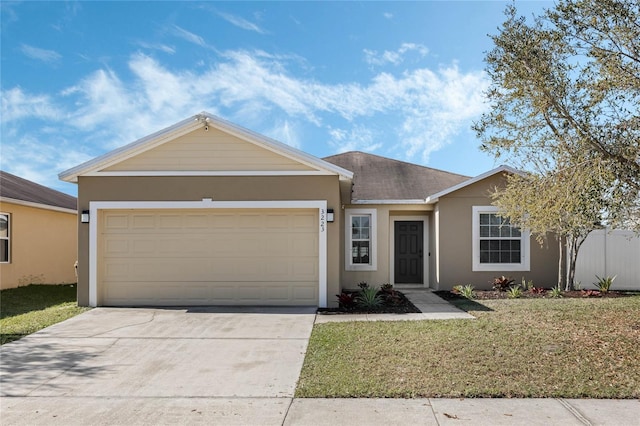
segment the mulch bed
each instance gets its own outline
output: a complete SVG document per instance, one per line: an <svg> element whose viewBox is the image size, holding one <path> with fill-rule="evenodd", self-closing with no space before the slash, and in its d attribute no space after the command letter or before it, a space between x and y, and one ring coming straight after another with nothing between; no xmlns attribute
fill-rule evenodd
<svg viewBox="0 0 640 426"><path fill-rule="evenodd" d="M569 298L609 298L633 296L638 294L638 292L626 291L609 291L605 293L601 293L596 290L575 290L573 291L562 291L562 297ZM474 300L484 300L507 299L509 293L495 290L474 290ZM523 299L542 298L551 298L550 291L547 290L542 293L536 293L525 290L519 298ZM446 300L458 300L465 299L464 296L451 291L435 291L434 293Z"/></svg>
<svg viewBox="0 0 640 426"><path fill-rule="evenodd" d="M390 313L395 314L420 313L421 311L414 306L406 297L402 292L395 290L395 294L397 294L398 298L394 303L383 303L383 305L375 309L365 309L360 307L356 304L349 307L327 308L318 308L318 314L329 315L352 314L367 314Z"/></svg>

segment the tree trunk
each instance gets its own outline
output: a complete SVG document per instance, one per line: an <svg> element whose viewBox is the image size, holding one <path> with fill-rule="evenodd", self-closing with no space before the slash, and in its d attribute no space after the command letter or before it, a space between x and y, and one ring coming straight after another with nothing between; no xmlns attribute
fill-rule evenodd
<svg viewBox="0 0 640 426"><path fill-rule="evenodd" d="M567 237L568 254L567 255L567 280L565 290L568 291L575 289L575 276L577 260L578 253L581 246L584 242L591 231L587 231L586 235L571 235Z"/></svg>
<svg viewBox="0 0 640 426"><path fill-rule="evenodd" d="M568 277L566 286L568 291L575 289L575 272L577 257L577 251L575 248L575 243L573 241L569 259L567 259L568 265Z"/></svg>
<svg viewBox="0 0 640 426"><path fill-rule="evenodd" d="M559 248L558 276L557 287L557 288L562 290L563 280L563 264L565 247L564 246L564 241L562 236L558 236Z"/></svg>
<svg viewBox="0 0 640 426"><path fill-rule="evenodd" d="M567 237L567 267L566 276L565 291L570 291L574 289L575 268L575 264L577 256L576 243L576 238L573 234Z"/></svg>

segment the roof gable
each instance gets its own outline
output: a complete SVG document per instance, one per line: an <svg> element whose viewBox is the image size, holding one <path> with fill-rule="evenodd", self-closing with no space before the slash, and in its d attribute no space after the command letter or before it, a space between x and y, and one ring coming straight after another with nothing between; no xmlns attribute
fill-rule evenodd
<svg viewBox="0 0 640 426"><path fill-rule="evenodd" d="M51 207L75 212L77 208L77 201L75 197L69 195L38 184L3 171L0 171L0 199L7 202L13 202L19 204L33 205L35 207L42 207L46 208Z"/></svg>
<svg viewBox="0 0 640 426"><path fill-rule="evenodd" d="M507 165L502 165L475 177L469 179L465 181L439 192L432 195L427 198L426 201L429 204L437 203L440 198L474 184L480 181L488 178L499 173L520 174L524 173Z"/></svg>
<svg viewBox="0 0 640 426"><path fill-rule="evenodd" d="M309 171L316 170L309 165L246 141L215 128L209 130L197 129L167 142L105 168L101 169L102 172L123 171L270 171L289 171L302 170Z"/></svg>
<svg viewBox="0 0 640 426"><path fill-rule="evenodd" d="M424 203L426 198L431 195L468 180L470 177L370 154L354 151L323 158L327 161L354 172L352 202L371 202Z"/></svg>
<svg viewBox="0 0 640 426"><path fill-rule="evenodd" d="M61 173L58 178L71 182L77 182L78 176L103 176L114 175L123 176L232 175L258 175L337 174L342 179L351 179L352 173L292 147L236 125L206 112L202 112L167 128Z"/></svg>

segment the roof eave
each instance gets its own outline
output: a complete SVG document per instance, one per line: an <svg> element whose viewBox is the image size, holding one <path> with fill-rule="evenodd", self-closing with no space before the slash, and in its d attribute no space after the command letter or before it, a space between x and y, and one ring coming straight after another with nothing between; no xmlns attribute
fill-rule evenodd
<svg viewBox="0 0 640 426"><path fill-rule="evenodd" d="M60 180L77 184L78 176L104 168L123 160L126 157L130 157L161 143L167 139L173 138L180 134L189 132L203 126L203 124L197 121L197 116L193 116L171 126L127 144L113 150L79 165L60 173L58 176Z"/></svg>
<svg viewBox="0 0 640 426"><path fill-rule="evenodd" d="M415 205L426 204L424 199L391 199L377 200L371 199L373 200L353 200L351 204L364 204L362 205L382 204L380 205L389 204L399 205L406 204Z"/></svg>
<svg viewBox="0 0 640 426"><path fill-rule="evenodd" d="M0 202L14 204L23 206L36 208L49 210L66 213L73 214L77 214L77 210L47 204L28 201L5 197L0 197Z"/></svg>

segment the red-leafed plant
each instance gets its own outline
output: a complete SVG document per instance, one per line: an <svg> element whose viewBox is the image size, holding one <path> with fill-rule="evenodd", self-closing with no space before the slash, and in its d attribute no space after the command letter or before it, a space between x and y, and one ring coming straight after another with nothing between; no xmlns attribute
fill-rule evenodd
<svg viewBox="0 0 640 426"><path fill-rule="evenodd" d="M584 297L599 297L603 294L599 291L595 290L581 290L581 296Z"/></svg>
<svg viewBox="0 0 640 426"><path fill-rule="evenodd" d="M496 277L493 281L489 282L492 283L493 287L494 290L503 291L507 291L511 287L515 280L510 277L507 277L503 275L504 276Z"/></svg>
<svg viewBox="0 0 640 426"><path fill-rule="evenodd" d="M357 294L353 293L342 292L341 294L335 296L338 298L339 306L345 308L350 308L356 305L356 295Z"/></svg>

